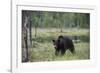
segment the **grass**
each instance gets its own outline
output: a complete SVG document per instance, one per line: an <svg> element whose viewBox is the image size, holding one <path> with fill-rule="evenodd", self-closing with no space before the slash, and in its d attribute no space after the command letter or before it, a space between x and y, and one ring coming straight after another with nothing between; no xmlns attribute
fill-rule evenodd
<svg viewBox="0 0 100 73"><path fill-rule="evenodd" d="M40 36L44 35L49 36L55 36L55 37L59 35L64 35L71 36L78 35L82 36L90 34L89 33L89 29L84 29L78 28L80 29L74 28L70 29L72 28L66 28L62 30L64 32L60 33L61 30L56 28L52 28L51 30L51 28L43 29L37 28L37 35ZM35 35L34 30L35 32L34 27L32 31L34 32L32 34L34 38L34 33Z"/></svg>
<svg viewBox="0 0 100 73"><path fill-rule="evenodd" d="M90 56L89 43L79 43L75 44L76 55L75 53L74 55L72 54L71 53L68 49L66 52L64 56L58 55L59 56L55 56L55 50L52 44L53 43L40 43L42 44L38 43L39 45L37 47L33 48L30 49L30 60L31 62L46 61L54 61L58 60L56 61L61 60L76 60L89 59L90 58L89 54Z"/></svg>
<svg viewBox="0 0 100 73"><path fill-rule="evenodd" d="M74 29L63 29L63 32L60 32L59 29L38 29L37 33L37 37L34 37L34 30L31 32L33 32L32 35L33 42L32 40L33 44L33 47L31 48L29 48L29 58L31 62L47 61L54 61L69 60L82 60L89 59L90 57L90 52L89 41L86 40L89 40L89 30L87 29L78 29L72 28ZM67 50L64 56L58 55L59 56L55 56L55 50L53 45L52 40L53 39L57 38L59 35L75 36L77 36L77 35L81 37L80 41L81 39L81 41L76 43L75 41L74 43L76 52L77 53L73 55L69 50ZM87 37L86 39L84 38Z"/></svg>

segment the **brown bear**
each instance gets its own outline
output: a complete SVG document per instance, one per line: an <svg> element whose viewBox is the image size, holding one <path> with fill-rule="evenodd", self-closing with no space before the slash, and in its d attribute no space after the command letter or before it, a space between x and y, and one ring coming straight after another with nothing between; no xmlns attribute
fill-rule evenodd
<svg viewBox="0 0 100 73"><path fill-rule="evenodd" d="M54 45L55 51L55 55L59 55L57 54L61 53L61 55L64 55L67 49L73 54L75 53L75 50L74 45L72 39L68 38L70 37L59 35L61 36L57 36L59 37L55 40L52 40Z"/></svg>

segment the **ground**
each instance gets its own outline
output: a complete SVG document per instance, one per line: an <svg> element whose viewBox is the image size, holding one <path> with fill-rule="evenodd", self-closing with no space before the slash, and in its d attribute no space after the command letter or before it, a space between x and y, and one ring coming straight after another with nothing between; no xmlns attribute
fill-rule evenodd
<svg viewBox="0 0 100 73"><path fill-rule="evenodd" d="M33 27L32 32L32 43L33 41L32 45L33 44L32 48L29 48L29 58L31 62L35 62L46 61L55 61L70 60L85 60L90 58L90 54L89 39L89 29L79 29L73 28L63 29L61 33L60 31L62 30L55 28L50 29L52 28L43 29L42 27L42 29L38 28L37 30L37 34L36 38L34 35L35 35L34 31L35 31ZM69 50L67 50L64 56L58 55L59 56L55 56L55 50L53 45L52 40L53 39L57 38L59 35L66 35L71 37L75 36L79 36L78 40L75 41L73 40L75 46L76 54L73 55Z"/></svg>

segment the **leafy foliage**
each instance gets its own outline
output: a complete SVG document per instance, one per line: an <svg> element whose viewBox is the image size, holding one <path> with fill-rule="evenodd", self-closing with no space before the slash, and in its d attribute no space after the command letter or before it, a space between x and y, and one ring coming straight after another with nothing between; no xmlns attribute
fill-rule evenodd
<svg viewBox="0 0 100 73"><path fill-rule="evenodd" d="M59 27L57 28L66 27L66 28L73 27L88 28L89 28L89 23L90 25L89 21L90 23L89 19L90 21L90 14L88 13L78 13L64 12L50 12L42 11L44 12L40 11L33 11L32 14L33 23L33 27L35 27L36 24L38 28L39 27L43 27L41 28L50 27L48 28L53 27L57 27L55 28Z"/></svg>

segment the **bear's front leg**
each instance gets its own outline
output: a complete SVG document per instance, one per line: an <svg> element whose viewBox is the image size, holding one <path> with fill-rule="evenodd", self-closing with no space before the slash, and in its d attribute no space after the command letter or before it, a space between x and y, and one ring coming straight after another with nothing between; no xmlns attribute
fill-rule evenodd
<svg viewBox="0 0 100 73"><path fill-rule="evenodd" d="M60 51L60 49L56 49L55 51L55 55L58 55Z"/></svg>

